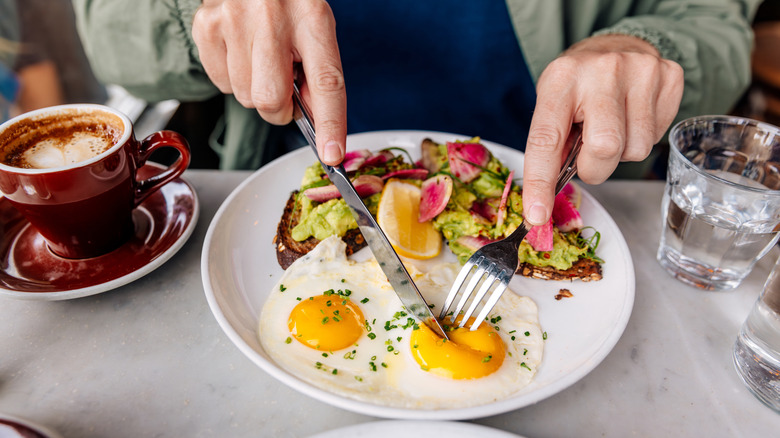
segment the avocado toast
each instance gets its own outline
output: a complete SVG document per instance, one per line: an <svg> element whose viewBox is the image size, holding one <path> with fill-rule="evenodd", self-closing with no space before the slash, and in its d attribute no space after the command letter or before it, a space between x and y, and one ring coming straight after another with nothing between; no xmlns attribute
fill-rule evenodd
<svg viewBox="0 0 780 438"><path fill-rule="evenodd" d="M394 155L395 148L373 153L365 150L350 152L345 158L344 165L367 206L375 215L384 182L390 178L404 178L421 187L420 221L431 221L447 241L450 249L462 263L481 246L510 234L522 222L522 206L521 189L513 179L514 172L509 170L482 145L478 137L465 141L439 144L427 138L421 145L421 160L414 163L403 154ZM300 189L292 194L287 203L274 239L279 264L284 268L316 246L319 241L330 235L339 235L346 242L349 255L365 246L365 242L344 202L317 164L307 168ZM550 223L533 229L520 248L518 273L524 276L550 280L599 280L601 276L601 261L595 254L599 234L593 231L588 239L582 236L583 223L575 206L577 191L574 185L568 187L556 199L556 207Z"/></svg>

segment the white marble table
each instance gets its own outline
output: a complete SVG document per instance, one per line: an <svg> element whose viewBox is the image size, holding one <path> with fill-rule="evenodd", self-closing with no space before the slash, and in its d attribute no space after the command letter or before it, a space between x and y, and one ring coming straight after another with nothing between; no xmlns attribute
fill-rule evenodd
<svg viewBox="0 0 780 438"><path fill-rule="evenodd" d="M249 173L244 172L188 171L185 176L197 190L201 203L200 222L191 238L181 251L160 268L137 281L108 293L67 301L47 302L0 299L0 412L26 418L61 432L65 437L304 437L319 432L375 419L328 406L281 385L243 356L222 332L208 308L201 281L199 264L203 240L211 219L222 201ZM624 234L634 259L637 285L634 310L623 337L602 364L572 387L533 406L474 422L533 438L572 436L680 436L737 437L776 436L780 430L780 417L757 401L738 380L731 361L731 345L778 253L765 257L743 286L731 292L701 292L671 279L654 260L659 234L662 182L610 182L586 189L608 210Z"/></svg>

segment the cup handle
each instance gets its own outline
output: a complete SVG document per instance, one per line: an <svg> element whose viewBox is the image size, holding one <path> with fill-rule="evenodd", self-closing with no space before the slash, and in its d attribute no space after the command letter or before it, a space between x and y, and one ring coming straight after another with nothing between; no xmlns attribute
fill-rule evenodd
<svg viewBox="0 0 780 438"><path fill-rule="evenodd" d="M172 131L160 131L152 134L141 141L137 156L135 158L137 168L141 168L145 164L152 152L163 147L172 147L178 150L180 155L178 159L170 166L161 173L141 181L137 181L135 192L135 205L137 206L151 194L165 184L181 175L187 168L190 162L191 155L188 143L182 135Z"/></svg>

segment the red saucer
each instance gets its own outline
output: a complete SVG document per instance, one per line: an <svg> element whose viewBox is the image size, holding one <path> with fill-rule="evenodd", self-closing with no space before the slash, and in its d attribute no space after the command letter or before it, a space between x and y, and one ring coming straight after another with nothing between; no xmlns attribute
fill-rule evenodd
<svg viewBox="0 0 780 438"><path fill-rule="evenodd" d="M179 178L165 185L146 199L133 212L135 235L123 246L105 255L93 258L76 260L59 257L50 250L42 236L15 210L5 198L0 199L0 294L22 299L59 300L91 295L113 289L139 278L157 268L181 248L193 231L199 212L198 199L192 187L185 181ZM148 164L139 170L138 179L144 179L161 172L162 168L155 164Z"/></svg>

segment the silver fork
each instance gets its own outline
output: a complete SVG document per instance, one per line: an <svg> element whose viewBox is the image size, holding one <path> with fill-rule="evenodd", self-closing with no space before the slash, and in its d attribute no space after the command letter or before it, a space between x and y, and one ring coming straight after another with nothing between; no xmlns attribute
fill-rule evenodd
<svg viewBox="0 0 780 438"><path fill-rule="evenodd" d="M523 220L519 227L505 239L485 245L474 253L468 260L459 273L446 299L438 319L443 320L447 315L461 288L469 276L470 279L455 309L451 315L451 320L454 321L475 291L481 285L458 326L463 328L493 285L495 287L472 324L470 330L475 330L486 317L495 305L507 287L518 266L518 254L519 246L531 227ZM571 149L558 177L555 191L556 196L570 180L576 172L576 159L582 145L582 131L581 124L574 124L570 133L567 145L571 145Z"/></svg>

